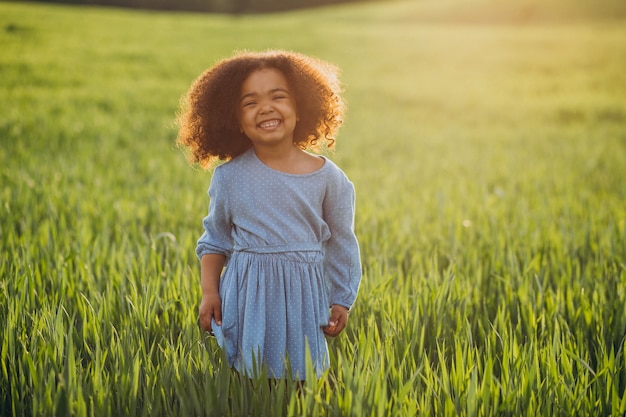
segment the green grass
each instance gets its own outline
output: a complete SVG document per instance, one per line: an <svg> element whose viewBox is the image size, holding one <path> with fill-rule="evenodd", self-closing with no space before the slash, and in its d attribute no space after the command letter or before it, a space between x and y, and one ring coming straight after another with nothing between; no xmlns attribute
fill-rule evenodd
<svg viewBox="0 0 626 417"><path fill-rule="evenodd" d="M581 0L542 3L526 0L518 9L497 1L477 0L471 8L466 2L388 1L261 16L194 15L0 2L0 323L0 415L187 415L429 416L622 415L626 412L626 119L626 12L619 2L606 0L592 10ZM174 144L177 103L195 77L233 49L288 48L315 55L342 66L349 112L332 157L354 181L358 193L357 229L363 257L364 276L360 295L345 333L330 342L333 368L319 381L310 381L300 390L286 380L271 388L262 381L239 380L227 367L214 340L203 337L196 324L200 271L193 251L206 207L210 174L191 167Z"/></svg>

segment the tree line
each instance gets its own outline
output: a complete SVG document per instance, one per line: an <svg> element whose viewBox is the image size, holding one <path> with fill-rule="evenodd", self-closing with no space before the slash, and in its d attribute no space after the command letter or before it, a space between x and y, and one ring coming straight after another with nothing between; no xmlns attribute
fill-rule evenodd
<svg viewBox="0 0 626 417"><path fill-rule="evenodd" d="M45 3L58 3L105 6L160 10L190 11L239 14L250 13L263 13L321 6L359 1L365 0L44 0Z"/></svg>

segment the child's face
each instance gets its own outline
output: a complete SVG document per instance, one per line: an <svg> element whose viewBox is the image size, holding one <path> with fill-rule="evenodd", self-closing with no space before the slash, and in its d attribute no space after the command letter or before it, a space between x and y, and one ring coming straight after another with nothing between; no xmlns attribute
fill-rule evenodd
<svg viewBox="0 0 626 417"><path fill-rule="evenodd" d="M295 100L292 95L285 77L280 71L272 68L267 68L255 71L248 76L242 84L238 113L241 129L252 142L254 146L273 146L289 144L293 143L293 134L297 120Z"/></svg>

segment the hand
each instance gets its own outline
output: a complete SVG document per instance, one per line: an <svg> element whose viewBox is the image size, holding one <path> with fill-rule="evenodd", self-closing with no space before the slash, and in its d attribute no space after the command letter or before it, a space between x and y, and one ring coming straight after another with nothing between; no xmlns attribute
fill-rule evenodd
<svg viewBox="0 0 626 417"><path fill-rule="evenodd" d="M221 325L222 318L221 301L219 293L211 293L203 295L199 309L198 318L199 324L201 328L211 333L213 332L212 325L212 319L214 319L217 325Z"/></svg>
<svg viewBox="0 0 626 417"><path fill-rule="evenodd" d="M348 309L345 307L340 305L334 304L331 308L331 316L329 322L327 326L322 327L324 333L328 336L335 337L341 333L341 332L346 326L348 319Z"/></svg>

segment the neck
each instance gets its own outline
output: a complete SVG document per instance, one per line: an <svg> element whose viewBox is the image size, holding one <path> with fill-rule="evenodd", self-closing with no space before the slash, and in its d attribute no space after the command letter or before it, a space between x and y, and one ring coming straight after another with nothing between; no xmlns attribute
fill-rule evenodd
<svg viewBox="0 0 626 417"><path fill-rule="evenodd" d="M293 143L289 143L284 146L254 146L254 150L258 158L262 161L267 164L274 163L283 163L288 161L295 156L301 152Z"/></svg>
<svg viewBox="0 0 626 417"><path fill-rule="evenodd" d="M293 174L307 174L319 170L325 163L324 159L305 152L293 144L288 148L274 148L254 147L254 151L258 159L267 166L275 170Z"/></svg>

